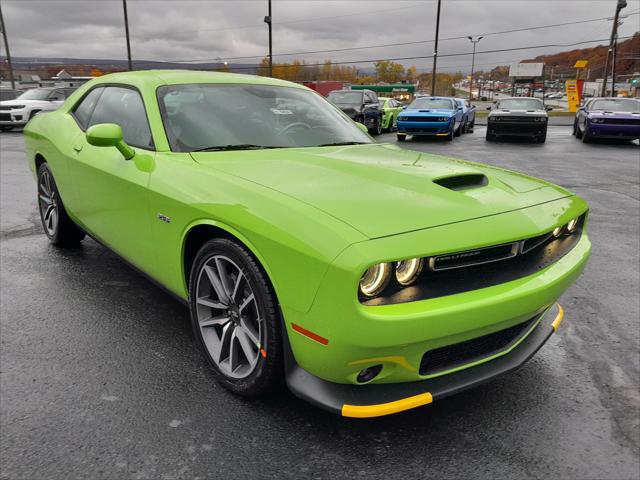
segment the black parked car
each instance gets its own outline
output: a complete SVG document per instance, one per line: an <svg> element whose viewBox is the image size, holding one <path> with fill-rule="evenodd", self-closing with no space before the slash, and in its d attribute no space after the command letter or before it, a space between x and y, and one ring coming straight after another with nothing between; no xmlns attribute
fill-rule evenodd
<svg viewBox="0 0 640 480"><path fill-rule="evenodd" d="M493 108L489 107L490 112L488 116L488 121L486 135L486 141L492 141L501 136L518 136L529 137L541 143L545 142L546 138L548 119L547 111L552 108L545 106L542 101L536 98L524 97L512 97L498 100Z"/></svg>
<svg viewBox="0 0 640 480"><path fill-rule="evenodd" d="M352 119L365 125L371 134L377 135L381 133L383 112L379 105L377 94L370 90L337 90L329 93L327 99L333 103Z"/></svg>

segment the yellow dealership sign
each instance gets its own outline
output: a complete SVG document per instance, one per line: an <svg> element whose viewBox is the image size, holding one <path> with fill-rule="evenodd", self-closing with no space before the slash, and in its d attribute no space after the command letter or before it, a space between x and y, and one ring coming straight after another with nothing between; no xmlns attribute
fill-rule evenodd
<svg viewBox="0 0 640 480"><path fill-rule="evenodd" d="M579 106L580 102L580 94L577 80L566 80L565 85L567 97L568 108L570 112L576 112Z"/></svg>

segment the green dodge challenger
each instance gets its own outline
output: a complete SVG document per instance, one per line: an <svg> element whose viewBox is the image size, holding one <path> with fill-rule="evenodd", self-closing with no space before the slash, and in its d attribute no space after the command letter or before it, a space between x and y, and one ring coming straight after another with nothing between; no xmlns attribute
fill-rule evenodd
<svg viewBox="0 0 640 480"><path fill-rule="evenodd" d="M146 71L108 75L91 81L76 91L57 111L36 116L25 128L26 155L37 182L38 203L44 231L54 245L76 244L89 234L188 305L196 339L221 384L239 395L264 395L284 378L292 393L322 408L349 417L371 417L389 414L429 403L519 367L533 355L559 326L564 313L556 301L582 272L592 249L586 233L588 204L570 192L546 182L503 169L377 144L352 120L313 91L297 84L262 77L206 72Z"/></svg>

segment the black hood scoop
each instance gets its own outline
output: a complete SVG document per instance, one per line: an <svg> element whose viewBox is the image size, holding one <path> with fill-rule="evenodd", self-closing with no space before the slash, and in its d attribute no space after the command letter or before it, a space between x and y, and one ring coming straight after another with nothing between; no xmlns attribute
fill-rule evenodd
<svg viewBox="0 0 640 480"><path fill-rule="evenodd" d="M460 174L458 175L445 177L433 180L433 182L445 188L456 191L483 187L488 184L488 178L482 174L470 173L472 174Z"/></svg>

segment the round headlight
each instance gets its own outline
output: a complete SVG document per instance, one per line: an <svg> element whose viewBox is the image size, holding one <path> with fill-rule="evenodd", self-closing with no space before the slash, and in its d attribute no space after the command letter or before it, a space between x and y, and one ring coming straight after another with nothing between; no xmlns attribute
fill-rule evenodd
<svg viewBox="0 0 640 480"><path fill-rule="evenodd" d="M576 231L578 222L578 218L574 218L567 224L567 228L568 232L572 233Z"/></svg>
<svg viewBox="0 0 640 480"><path fill-rule="evenodd" d="M387 263L381 263L371 267L365 272L360 281L360 290L362 294L369 297L374 296L382 291L386 286L389 280L391 272L391 264Z"/></svg>
<svg viewBox="0 0 640 480"><path fill-rule="evenodd" d="M404 285L408 285L414 282L422 271L423 261L421 258L415 258L397 262L395 268L395 276L399 284Z"/></svg>
<svg viewBox="0 0 640 480"><path fill-rule="evenodd" d="M552 233L554 237L558 238L559 237L560 237L563 232L564 228L565 227L561 226L555 228Z"/></svg>

